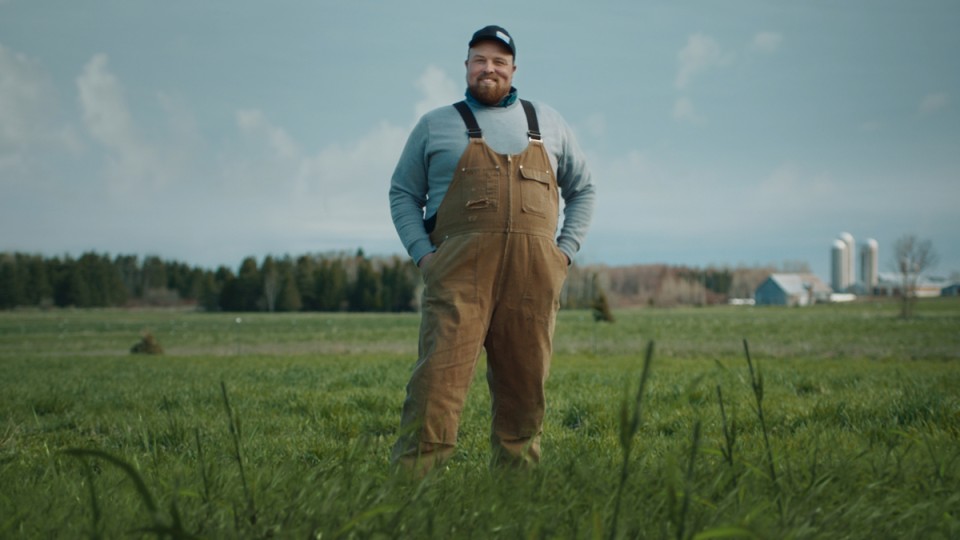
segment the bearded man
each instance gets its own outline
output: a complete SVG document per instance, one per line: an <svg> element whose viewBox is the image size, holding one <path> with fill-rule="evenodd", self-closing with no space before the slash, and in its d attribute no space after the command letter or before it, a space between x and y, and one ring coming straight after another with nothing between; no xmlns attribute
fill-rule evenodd
<svg viewBox="0 0 960 540"><path fill-rule="evenodd" d="M421 271L424 283L418 359L409 382L401 416L400 435L393 449L392 462L421 475L453 454L467 392L483 348L487 357L487 379L492 401L491 440L494 464L526 466L540 462L545 399L544 390L552 355L552 342L561 291L571 261L580 248L593 213L596 192L585 159L569 127L555 110L541 103L520 99L512 83L516 68L516 46L510 34L501 26L487 26L472 34L465 63L467 89L464 101L426 113L411 132L393 175L389 195L392 218L402 243ZM558 232L560 196L564 201L563 227Z"/></svg>

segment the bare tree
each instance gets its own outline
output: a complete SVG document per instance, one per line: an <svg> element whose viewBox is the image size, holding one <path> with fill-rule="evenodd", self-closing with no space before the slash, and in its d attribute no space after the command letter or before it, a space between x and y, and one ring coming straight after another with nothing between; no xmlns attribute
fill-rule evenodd
<svg viewBox="0 0 960 540"><path fill-rule="evenodd" d="M895 243L893 249L893 258L894 267L899 274L902 281L901 300L901 317L906 318L912 316L914 305L916 301L916 289L919 276L925 271L936 265L938 256L930 240L922 240L911 234L907 234L898 239Z"/></svg>

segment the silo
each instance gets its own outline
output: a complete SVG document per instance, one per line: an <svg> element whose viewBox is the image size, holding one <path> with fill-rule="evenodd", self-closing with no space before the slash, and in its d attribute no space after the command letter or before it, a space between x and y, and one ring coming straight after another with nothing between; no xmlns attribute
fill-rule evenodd
<svg viewBox="0 0 960 540"><path fill-rule="evenodd" d="M869 238L862 244L860 256L860 275L861 281L866 291L872 295L874 287L878 284L878 243L875 239Z"/></svg>
<svg viewBox="0 0 960 540"><path fill-rule="evenodd" d="M838 239L833 242L831 253L831 285L835 293L844 292L846 288L845 281L848 258L846 253L847 245L843 240Z"/></svg>
<svg viewBox="0 0 960 540"><path fill-rule="evenodd" d="M843 289L846 289L854 285L856 276L855 271L855 258L856 258L854 237L849 232L844 232L839 235L839 239L846 244L845 254L847 258L845 269Z"/></svg>

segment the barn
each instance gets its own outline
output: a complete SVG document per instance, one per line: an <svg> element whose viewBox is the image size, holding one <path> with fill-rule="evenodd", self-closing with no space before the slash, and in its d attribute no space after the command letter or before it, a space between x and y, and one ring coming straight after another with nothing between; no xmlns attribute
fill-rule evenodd
<svg viewBox="0 0 960 540"><path fill-rule="evenodd" d="M807 273L778 273L770 275L756 290L754 296L756 305L775 305L798 306L810 305L817 302L828 302L832 291L830 287L821 281L816 275Z"/></svg>

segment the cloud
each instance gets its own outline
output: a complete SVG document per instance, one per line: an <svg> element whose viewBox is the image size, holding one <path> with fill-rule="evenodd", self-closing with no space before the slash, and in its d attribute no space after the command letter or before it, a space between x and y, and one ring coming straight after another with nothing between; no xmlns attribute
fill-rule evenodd
<svg viewBox="0 0 960 540"><path fill-rule="evenodd" d="M415 83L416 87L423 93L423 98L415 105L415 116L418 118L431 110L457 101L463 96L461 87L436 66L429 65Z"/></svg>
<svg viewBox="0 0 960 540"><path fill-rule="evenodd" d="M266 144L270 148L281 158L294 158L299 155L299 148L293 139L282 129L271 125L267 120L262 111L249 109L236 112L237 124L242 133L262 138Z"/></svg>
<svg viewBox="0 0 960 540"><path fill-rule="evenodd" d="M107 55L97 54L89 61L76 81L85 125L93 137L105 146L121 151L130 144L133 137L132 124L129 111L125 101L123 89L116 77L109 71Z"/></svg>
<svg viewBox="0 0 960 540"><path fill-rule="evenodd" d="M689 35L687 43L678 53L678 71L675 83L678 89L686 88L694 76L710 68L726 65L732 60L732 55L724 53L717 42L712 37L702 34Z"/></svg>
<svg viewBox="0 0 960 540"><path fill-rule="evenodd" d="M108 57L104 54L96 54L84 67L76 82L84 126L91 137L107 150L107 177L114 195L130 195L138 183L160 188L174 176L168 168L173 164L163 159L155 147L142 140L135 125L126 100L123 85L108 67Z"/></svg>
<svg viewBox="0 0 960 540"><path fill-rule="evenodd" d="M0 120L0 155L21 150L28 145L57 138L57 132L52 132L53 116L52 112L56 109L56 99L51 83L39 64L22 54L9 49L0 44Z"/></svg>
<svg viewBox="0 0 960 540"><path fill-rule="evenodd" d="M774 32L760 32L754 36L750 46L751 50L768 54L772 54L778 50L782 42L782 35Z"/></svg>
<svg viewBox="0 0 960 540"><path fill-rule="evenodd" d="M82 146L74 128L58 120L59 108L56 93L49 76L39 63L0 44L0 183L7 186L18 185L47 185L41 171L48 169L53 156L78 154Z"/></svg>
<svg viewBox="0 0 960 540"><path fill-rule="evenodd" d="M927 115L932 114L945 108L949 105L949 96L945 93L935 93L927 95L923 98L919 106L918 112L922 115Z"/></svg>

